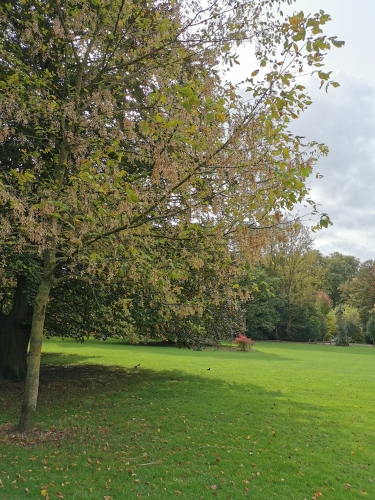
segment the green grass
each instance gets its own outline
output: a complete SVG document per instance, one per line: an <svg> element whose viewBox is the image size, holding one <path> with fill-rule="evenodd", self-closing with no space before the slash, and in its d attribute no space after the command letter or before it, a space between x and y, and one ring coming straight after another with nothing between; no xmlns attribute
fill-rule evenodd
<svg viewBox="0 0 375 500"><path fill-rule="evenodd" d="M343 347L257 342L251 352L205 350L200 352L164 347L129 346L113 341L101 342L92 340L82 345L70 340L45 340L37 431L25 438L12 433L10 427L18 421L23 387L19 384L0 384L1 433L0 438L0 499L43 498L58 498L55 493L61 493L65 499L104 499L123 500L140 498L197 500L214 498L229 499L307 499L318 498L337 499L375 498L375 366L375 349L368 347ZM140 362L140 368L131 368Z"/></svg>

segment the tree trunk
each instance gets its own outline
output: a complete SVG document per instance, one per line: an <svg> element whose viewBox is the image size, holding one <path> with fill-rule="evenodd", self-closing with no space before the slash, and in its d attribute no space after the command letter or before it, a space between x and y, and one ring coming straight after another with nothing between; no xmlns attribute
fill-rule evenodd
<svg viewBox="0 0 375 500"><path fill-rule="evenodd" d="M26 294L27 286L27 282L24 276L19 275L17 278L17 285L13 300L12 309L8 315L0 314L0 380L15 381L24 381L26 376L27 368L27 349L29 341L31 328L32 308L29 304Z"/></svg>
<svg viewBox="0 0 375 500"><path fill-rule="evenodd" d="M288 340L290 335L291 328L293 323L293 318L291 317L289 317L286 327L285 331L286 333L286 340Z"/></svg>
<svg viewBox="0 0 375 500"><path fill-rule="evenodd" d="M23 404L20 419L18 426L18 430L23 433L33 430L35 417L38 394L42 343L46 309L53 282L55 257L54 251L47 251L44 264L43 276L36 295L31 329L30 342L30 349Z"/></svg>

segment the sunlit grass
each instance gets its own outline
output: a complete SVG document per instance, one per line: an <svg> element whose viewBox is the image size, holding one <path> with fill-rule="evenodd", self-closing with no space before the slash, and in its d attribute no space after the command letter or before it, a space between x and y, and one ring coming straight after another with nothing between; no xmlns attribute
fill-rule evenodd
<svg viewBox="0 0 375 500"><path fill-rule="evenodd" d="M215 498L294 499L328 498L375 498L375 442L374 349L370 347L340 347L257 342L251 352L205 350L201 352L158 347L130 346L115 342L90 341L82 345L70 340L46 340L44 344L43 370L39 403L38 431L24 439L7 432L16 423L20 409L22 387L18 384L1 384L1 423L5 424L0 443L0 498L15 499L24 498L26 487L32 499L42 498L42 492L52 500L59 492L67 499L185 498L190 500Z"/></svg>

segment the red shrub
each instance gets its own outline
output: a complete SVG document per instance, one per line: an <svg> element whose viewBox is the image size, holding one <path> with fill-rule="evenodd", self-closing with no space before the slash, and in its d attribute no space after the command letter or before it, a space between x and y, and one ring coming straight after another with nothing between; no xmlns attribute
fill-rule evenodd
<svg viewBox="0 0 375 500"><path fill-rule="evenodd" d="M237 338L234 341L240 349L245 351L248 347L250 350L254 342L253 341L251 338L247 338L245 335L239 334Z"/></svg>

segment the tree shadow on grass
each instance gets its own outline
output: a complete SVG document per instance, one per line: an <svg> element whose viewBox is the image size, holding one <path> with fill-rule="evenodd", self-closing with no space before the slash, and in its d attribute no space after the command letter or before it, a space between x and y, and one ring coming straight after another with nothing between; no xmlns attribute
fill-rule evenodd
<svg viewBox="0 0 375 500"><path fill-rule="evenodd" d="M97 359L102 356L86 356L77 354L67 353L49 352L47 353L42 353L42 357L41 361L42 365L67 365L74 364L87 363L87 359Z"/></svg>
<svg viewBox="0 0 375 500"><path fill-rule="evenodd" d="M370 428L365 435L358 432L359 428L342 420L336 409L321 405L317 402L296 401L288 394L251 383L244 385L215 378L214 373L192 374L177 369L156 371L151 369L81 364L86 357L79 355L52 354L52 359L45 355L44 360L57 359L66 365L41 365L38 421L42 423L37 432L27 437L8 436L1 452L12 457L17 453L13 447L31 447L56 446L60 448L58 461L63 453L71 463L72 455L88 449L86 456L73 458L80 468L87 467L87 456L101 456L100 460L114 470L120 463L118 457L141 457L146 450L150 461L164 473L164 468L179 479L183 470L190 474L188 463L204 475L215 473L217 478L224 470L226 478L232 464L232 453L236 453L234 470L240 469L241 475L227 478L242 482L243 477L257 480L270 499L274 490L272 484L277 469L279 499L311 497L325 482L331 486L333 479L337 477L344 495L331 498L345 498L346 491L342 485L348 483L359 488L361 483L359 479L374 458L374 434ZM9 390L6 399L0 398L1 410L5 415L11 400L19 398L19 392ZM150 480L147 467L138 467L136 473L144 489ZM287 485L293 476L299 477L297 485L292 495ZM203 490L210 479L196 477ZM166 484L174 496L176 486L170 487ZM243 498L239 489L237 498ZM96 473L95 467L92 471L93 478ZM340 449L340 458L335 452Z"/></svg>

